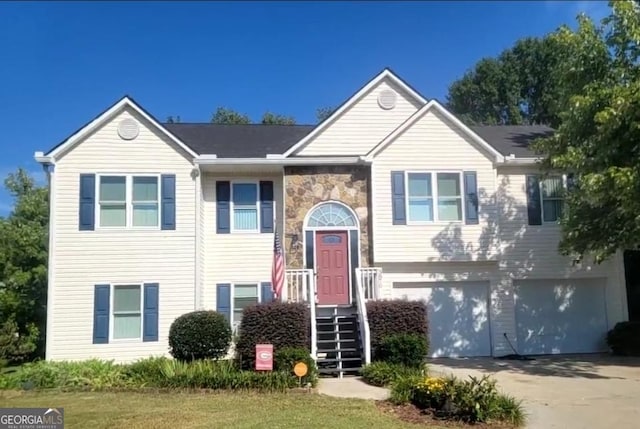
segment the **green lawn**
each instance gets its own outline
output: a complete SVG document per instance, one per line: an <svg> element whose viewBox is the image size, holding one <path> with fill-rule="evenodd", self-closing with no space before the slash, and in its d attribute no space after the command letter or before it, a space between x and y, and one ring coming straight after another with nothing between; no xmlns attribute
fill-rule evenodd
<svg viewBox="0 0 640 429"><path fill-rule="evenodd" d="M402 422L392 416L383 414L371 401L333 398L311 393L269 394L247 393L103 393L89 392L77 393L0 391L0 404L4 407L65 407L65 428L263 428L273 429L282 428L328 428L332 429L377 428L391 429L424 427Z"/></svg>

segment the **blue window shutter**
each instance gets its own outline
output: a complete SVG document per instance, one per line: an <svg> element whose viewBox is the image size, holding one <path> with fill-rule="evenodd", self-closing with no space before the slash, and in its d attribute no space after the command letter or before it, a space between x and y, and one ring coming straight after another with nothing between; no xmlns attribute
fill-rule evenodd
<svg viewBox="0 0 640 429"><path fill-rule="evenodd" d="M161 177L161 203L162 207L161 212L162 217L161 224L161 230L176 230L176 198L175 194L176 176L172 174L163 174Z"/></svg>
<svg viewBox="0 0 640 429"><path fill-rule="evenodd" d="M274 204L273 199L274 195L273 188L273 181L260 181L260 204L261 220L260 233L272 233L274 229L274 209L273 211Z"/></svg>
<svg viewBox="0 0 640 429"><path fill-rule="evenodd" d="M79 230L95 230L95 174L80 174L79 199Z"/></svg>
<svg viewBox="0 0 640 429"><path fill-rule="evenodd" d="M391 174L392 207L392 217L394 225L406 225L405 193L405 175L403 171L392 171Z"/></svg>
<svg viewBox="0 0 640 429"><path fill-rule="evenodd" d="M94 292L94 312L93 335L93 344L105 344L109 342L110 293L110 285L106 284L101 285L95 285Z"/></svg>
<svg viewBox="0 0 640 429"><path fill-rule="evenodd" d="M477 175L475 171L464 171L464 193L466 224L479 224L478 209L479 202L478 200L477 179Z"/></svg>
<svg viewBox="0 0 640 429"><path fill-rule="evenodd" d="M262 282L261 285L261 298L262 298L261 302L264 303L272 302L274 299L271 282Z"/></svg>
<svg viewBox="0 0 640 429"><path fill-rule="evenodd" d="M314 269L314 231L305 231L305 249L306 269Z"/></svg>
<svg viewBox="0 0 640 429"><path fill-rule="evenodd" d="M227 283L228 284L217 284L217 292L216 303L217 301L216 311L224 315L226 319L230 322L231 300L230 293L231 285Z"/></svg>
<svg viewBox="0 0 640 429"><path fill-rule="evenodd" d="M217 233L230 233L230 181L216 181L216 217Z"/></svg>
<svg viewBox="0 0 640 429"><path fill-rule="evenodd" d="M144 290L143 321L143 342L154 341L158 341L159 302L159 283L144 283Z"/></svg>
<svg viewBox="0 0 640 429"><path fill-rule="evenodd" d="M528 221L529 225L542 225L541 201L539 177L535 175L527 175L526 178L527 205Z"/></svg>

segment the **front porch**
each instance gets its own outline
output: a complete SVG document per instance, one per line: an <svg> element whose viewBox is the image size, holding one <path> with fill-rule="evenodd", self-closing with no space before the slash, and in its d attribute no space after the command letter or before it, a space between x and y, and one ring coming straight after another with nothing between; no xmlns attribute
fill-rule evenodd
<svg viewBox="0 0 640 429"><path fill-rule="evenodd" d="M341 378L343 374L357 372L361 367L371 362L371 348L369 326L366 305L366 301L379 299L382 282L382 269L374 267L354 269L354 293L346 305L320 305L318 301L317 273L312 269L289 269L285 271L285 285L281 299L287 302L301 302L309 305L311 324L311 355L317 362L321 373L337 374Z"/></svg>

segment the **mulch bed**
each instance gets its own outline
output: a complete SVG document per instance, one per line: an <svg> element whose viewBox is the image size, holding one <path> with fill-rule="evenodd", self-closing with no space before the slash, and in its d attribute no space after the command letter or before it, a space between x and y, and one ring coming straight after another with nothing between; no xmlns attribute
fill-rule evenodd
<svg viewBox="0 0 640 429"><path fill-rule="evenodd" d="M376 404L379 409L388 414L390 414L403 421L411 423L424 425L457 428L492 429L515 429L512 425L497 422L493 423L479 423L471 424L453 420L448 420L441 418L435 416L427 410L421 410L411 404L399 405L395 405L387 401L377 401Z"/></svg>

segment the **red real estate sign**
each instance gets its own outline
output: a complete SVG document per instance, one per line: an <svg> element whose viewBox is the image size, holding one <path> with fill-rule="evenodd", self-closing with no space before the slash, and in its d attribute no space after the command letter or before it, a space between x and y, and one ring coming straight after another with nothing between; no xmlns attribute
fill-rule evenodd
<svg viewBox="0 0 640 429"><path fill-rule="evenodd" d="M273 371L273 344L256 344L256 360L255 369L259 371Z"/></svg>

